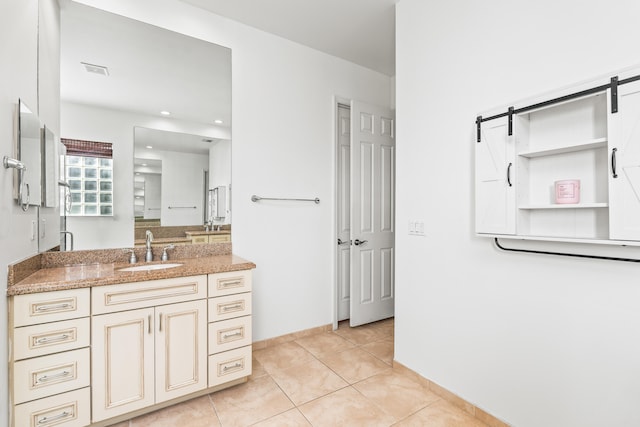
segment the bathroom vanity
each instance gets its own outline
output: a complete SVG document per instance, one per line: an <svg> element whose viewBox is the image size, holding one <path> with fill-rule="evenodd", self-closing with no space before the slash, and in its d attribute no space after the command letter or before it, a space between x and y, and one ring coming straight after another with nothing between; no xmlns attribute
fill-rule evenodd
<svg viewBox="0 0 640 427"><path fill-rule="evenodd" d="M104 426L246 381L251 372L251 296L253 263L232 255L213 255L194 258L173 259L167 263L139 263L133 272L126 263L101 263L41 268L8 287L9 312L11 426Z"/></svg>

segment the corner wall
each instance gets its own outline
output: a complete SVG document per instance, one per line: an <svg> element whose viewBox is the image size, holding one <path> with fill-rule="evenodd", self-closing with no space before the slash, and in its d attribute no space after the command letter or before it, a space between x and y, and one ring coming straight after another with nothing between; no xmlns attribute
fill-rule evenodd
<svg viewBox="0 0 640 427"><path fill-rule="evenodd" d="M640 63L638 48L640 3L622 0L613 7L607 2L550 1L527 2L454 0L445 3L401 0L397 7L397 223L397 281L395 358L402 364L512 425L521 427L612 426L640 426L640 413L635 409L640 398L640 302L639 264L499 252L490 239L474 237L474 119L479 112ZM408 236L406 226L411 219L425 221L425 237Z"/></svg>
<svg viewBox="0 0 640 427"><path fill-rule="evenodd" d="M42 120L57 133L59 127L56 68L59 68L57 49L59 18L57 0L3 0L0 10L0 82L0 156L16 157L15 144L16 133L15 124L16 106L19 98L38 111ZM32 220L38 222L38 210L32 206L24 213L13 198L13 170L7 170L0 166L0 246L0 289L5 290L7 285L7 265L36 254L38 250L38 241L29 239ZM8 378L8 358L9 346L7 332L7 297L0 297L0 425L9 425ZM48 232L57 234L56 221L48 221Z"/></svg>

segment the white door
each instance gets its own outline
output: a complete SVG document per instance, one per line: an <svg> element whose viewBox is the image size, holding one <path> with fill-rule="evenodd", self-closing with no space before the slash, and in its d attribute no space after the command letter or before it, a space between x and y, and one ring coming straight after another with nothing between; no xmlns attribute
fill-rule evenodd
<svg viewBox="0 0 640 427"><path fill-rule="evenodd" d="M610 160L609 165L609 188L610 238L624 240L640 240L640 81L618 86L618 113L608 112L608 140Z"/></svg>
<svg viewBox="0 0 640 427"><path fill-rule="evenodd" d="M337 243L338 247L337 258L338 316L338 321L348 319L350 310L350 226L350 205L351 201L350 192L350 131L351 127L350 118L350 110L348 106L339 105L337 123L337 196L338 200L337 205Z"/></svg>
<svg viewBox="0 0 640 427"><path fill-rule="evenodd" d="M351 211L350 215L351 232L350 301L350 326L356 326L394 316L394 244L395 156L394 119L391 110L351 101Z"/></svg>
<svg viewBox="0 0 640 427"><path fill-rule="evenodd" d="M161 402L204 389L207 385L207 304L206 300L198 300L165 306L159 306L155 308L156 324L156 379L155 383L156 393L156 404Z"/></svg>
<svg viewBox="0 0 640 427"><path fill-rule="evenodd" d="M475 160L476 176L476 233L514 234L516 229L515 220L515 156L514 139L508 135L508 127L507 118L500 118L483 122L481 126L481 141L475 144L476 150Z"/></svg>
<svg viewBox="0 0 640 427"><path fill-rule="evenodd" d="M92 317L92 420L95 422L146 407L154 404L154 335L152 326L154 309L148 308L96 316Z"/></svg>

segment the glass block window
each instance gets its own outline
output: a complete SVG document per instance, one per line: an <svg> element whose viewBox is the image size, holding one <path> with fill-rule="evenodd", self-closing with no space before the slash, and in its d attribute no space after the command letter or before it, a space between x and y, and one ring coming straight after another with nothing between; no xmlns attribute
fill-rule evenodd
<svg viewBox="0 0 640 427"><path fill-rule="evenodd" d="M69 185L71 204L71 209L66 213L70 216L113 216L113 164L111 144L98 142L60 139L67 148L66 163L66 178Z"/></svg>

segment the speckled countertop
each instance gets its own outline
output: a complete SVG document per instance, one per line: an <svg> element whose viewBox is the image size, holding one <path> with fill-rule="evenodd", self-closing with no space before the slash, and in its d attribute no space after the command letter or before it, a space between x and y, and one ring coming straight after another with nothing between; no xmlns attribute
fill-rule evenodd
<svg viewBox="0 0 640 427"><path fill-rule="evenodd" d="M75 253L43 254L37 255L14 265L10 266L7 292L7 296L117 284L204 274L243 270L256 268L255 264L231 253L229 244L213 244L211 245L188 245L201 247L178 254L165 263L178 263L183 265L173 268L153 270L133 271L119 271L120 269L133 266L123 259L122 249L101 252L99 256L91 258L91 254L95 254L99 251L75 251L86 253L85 263L73 263L77 259L69 256L83 256ZM153 262L139 262L135 265L163 264L160 260ZM67 264L58 264L54 262L56 257L67 260ZM110 255L117 254L117 259Z"/></svg>
<svg viewBox="0 0 640 427"><path fill-rule="evenodd" d="M166 238L154 238L152 245L157 245L179 244L183 243L184 244L191 243L191 239L188 237L168 237ZM146 246L146 239L137 239L133 242L135 246Z"/></svg>
<svg viewBox="0 0 640 427"><path fill-rule="evenodd" d="M210 235L227 235L231 234L230 230L226 230L212 231L214 230L207 231L204 230L200 231L187 231L184 233L188 236Z"/></svg>

